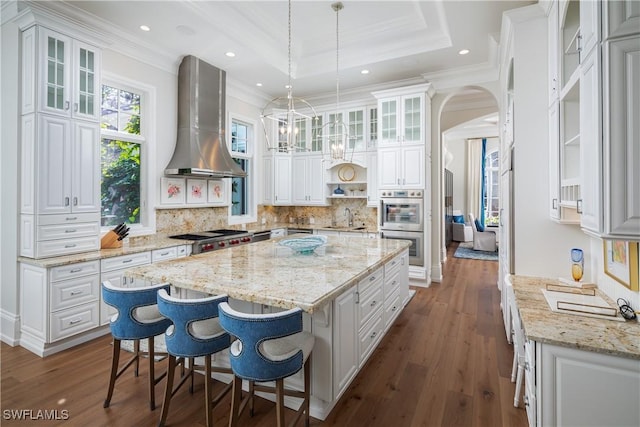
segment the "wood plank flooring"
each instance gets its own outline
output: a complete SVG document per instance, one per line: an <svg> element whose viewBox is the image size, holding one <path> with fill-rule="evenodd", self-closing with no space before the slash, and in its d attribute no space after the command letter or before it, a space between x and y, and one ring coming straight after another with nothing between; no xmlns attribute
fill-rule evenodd
<svg viewBox="0 0 640 427"><path fill-rule="evenodd" d="M325 421L312 419L311 426L362 426L373 427L406 426L444 426L515 427L527 425L525 409L513 407L514 384L510 382L513 352L506 340L499 303L500 295L496 286L498 262L452 258L455 244L449 250L442 284L433 283L429 289L417 288L416 294ZM110 336L106 336L64 352L42 359L19 347L13 348L3 343L0 348L1 378L1 426L156 426L160 413L160 406L153 412L147 408L146 365L142 364L139 378L128 372L118 380L110 408L102 409L107 386L110 363ZM197 377L193 396L185 386L173 398L167 424L171 426L204 426L203 381ZM276 423L274 403L257 398L254 418L245 413L241 418L241 426L272 426ZM67 420L29 421L8 419L8 410L32 410L32 416L38 416L38 410L58 410L59 419L69 412ZM214 412L215 426L227 425L230 400L227 396ZM157 401L161 405L164 381L156 387Z"/></svg>

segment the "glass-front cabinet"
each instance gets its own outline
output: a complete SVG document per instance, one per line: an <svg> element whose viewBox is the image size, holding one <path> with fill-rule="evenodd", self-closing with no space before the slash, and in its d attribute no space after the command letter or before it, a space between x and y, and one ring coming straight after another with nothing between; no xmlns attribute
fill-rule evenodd
<svg viewBox="0 0 640 427"><path fill-rule="evenodd" d="M378 115L378 137L380 145L389 145L419 143L424 143L424 94L414 94L388 98L379 100Z"/></svg>

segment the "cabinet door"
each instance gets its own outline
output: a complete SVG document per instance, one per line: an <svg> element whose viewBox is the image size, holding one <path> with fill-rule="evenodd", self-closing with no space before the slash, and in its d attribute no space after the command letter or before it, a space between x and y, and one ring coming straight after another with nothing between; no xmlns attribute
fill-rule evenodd
<svg viewBox="0 0 640 427"><path fill-rule="evenodd" d="M297 204L306 204L308 200L307 183L309 179L307 171L307 157L304 155L294 155L291 161L291 175L292 197L292 203Z"/></svg>
<svg viewBox="0 0 640 427"><path fill-rule="evenodd" d="M274 202L274 167L273 169L274 160L272 156L267 156L263 158L263 168L262 191L262 196L263 204L268 205L272 205Z"/></svg>
<svg viewBox="0 0 640 427"><path fill-rule="evenodd" d="M39 109L46 112L57 114L70 115L70 111L71 95L70 91L71 85L71 40L72 39L39 26L40 38L40 73L41 79L40 83Z"/></svg>
<svg viewBox="0 0 640 427"><path fill-rule="evenodd" d="M378 152L379 160L379 166L378 170L379 180L378 179L380 189L391 188L397 188L399 184L400 153L397 148L380 148Z"/></svg>
<svg viewBox="0 0 640 427"><path fill-rule="evenodd" d="M383 99L379 101L378 114L378 141L380 145L389 144L398 144L398 123L399 119L398 114L398 98L390 98L388 99Z"/></svg>
<svg viewBox="0 0 640 427"><path fill-rule="evenodd" d="M604 84L604 133L605 184L604 198L605 234L618 237L624 236L637 241L640 237L640 122L638 118L640 114L640 85L638 77L640 73L640 36L635 36L604 43L605 52L603 56L606 62L604 68L608 73L603 80Z"/></svg>
<svg viewBox="0 0 640 427"><path fill-rule="evenodd" d="M559 105L557 99L549 109L549 138L548 142L549 156L549 200L550 198L549 211L550 217L555 220L560 220L560 196L559 192L560 188L559 177L559 116Z"/></svg>
<svg viewBox="0 0 640 427"><path fill-rule="evenodd" d="M291 158L287 155L276 155L274 158L274 205L291 204Z"/></svg>
<svg viewBox="0 0 640 427"><path fill-rule="evenodd" d="M368 151L367 154L367 205L377 207L379 201L378 188L378 155L377 151Z"/></svg>
<svg viewBox="0 0 640 427"><path fill-rule="evenodd" d="M72 212L99 212L100 208L100 180L101 176L100 167L100 158L99 123L77 121L74 125L73 156L72 171Z"/></svg>
<svg viewBox="0 0 640 427"><path fill-rule="evenodd" d="M349 149L358 150L363 150L366 148L365 139L365 111L363 107L359 109L347 111L346 115L347 119L347 124L349 131L349 136L348 145Z"/></svg>
<svg viewBox="0 0 640 427"><path fill-rule="evenodd" d="M401 181L403 186L409 188L424 188L425 154L423 146L414 146L410 147L404 147L402 150L402 164Z"/></svg>
<svg viewBox="0 0 640 427"><path fill-rule="evenodd" d="M38 176L38 213L45 214L67 213L71 211L71 171L70 132L71 132L69 119L51 116L42 114L39 118L39 131L37 155L38 160L35 172Z"/></svg>
<svg viewBox="0 0 640 427"><path fill-rule="evenodd" d="M604 16L603 23L603 37L605 40L610 38L623 36L638 33L640 28L640 3L636 0L620 0L604 2L602 6L602 12Z"/></svg>
<svg viewBox="0 0 640 427"><path fill-rule="evenodd" d="M548 17L548 45L549 53L548 57L549 63L549 105L552 105L554 101L558 99L558 50L558 5L557 1L552 1Z"/></svg>
<svg viewBox="0 0 640 427"><path fill-rule="evenodd" d="M582 228L598 233L601 228L602 221L600 189L602 176L601 161L602 156L600 135L601 131L600 121L601 115L599 68L599 52L593 52L581 66L580 89L580 170L581 176L580 185L581 193L579 207L581 215L580 220Z"/></svg>
<svg viewBox="0 0 640 427"><path fill-rule="evenodd" d="M424 125L423 111L424 97L423 95L413 95L411 96L403 96L401 101L402 103L402 133L401 138L403 143L424 143L423 129Z"/></svg>
<svg viewBox="0 0 640 427"><path fill-rule="evenodd" d="M100 89L100 52L92 46L82 43L74 41L73 46L74 52L73 104L72 112L75 117L84 119L99 120Z"/></svg>
<svg viewBox="0 0 640 427"><path fill-rule="evenodd" d="M326 188L325 183L325 173L322 156L310 156L307 160L307 168L308 172L306 178L308 186L308 201L309 203L322 205L326 203L326 196L325 192Z"/></svg>
<svg viewBox="0 0 640 427"><path fill-rule="evenodd" d="M358 328L356 316L356 289L352 288L334 300L334 347L333 351L334 363L333 375L334 381L334 399L336 399L344 390L356 373L358 368Z"/></svg>
<svg viewBox="0 0 640 427"><path fill-rule="evenodd" d="M599 10L602 2L594 1L580 1L580 61L583 62L585 58L589 55L597 43L600 32L599 28L600 16Z"/></svg>

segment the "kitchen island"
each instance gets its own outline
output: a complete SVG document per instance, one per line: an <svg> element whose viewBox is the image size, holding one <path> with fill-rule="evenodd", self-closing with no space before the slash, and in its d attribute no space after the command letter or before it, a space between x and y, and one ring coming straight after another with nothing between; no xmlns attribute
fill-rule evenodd
<svg viewBox="0 0 640 427"><path fill-rule="evenodd" d="M172 292L184 297L206 294L228 294L233 307L238 310L253 313L265 313L297 307L304 309L303 328L316 336L312 359L312 391L310 413L313 417L324 420L345 390L376 348L410 298L408 282L409 241L390 239L366 239L351 237L328 236L327 244L308 254L296 254L277 242L292 237L303 237L294 235L181 258L128 269L125 274L132 278L153 283L170 283L174 288ZM302 372L287 379L288 387L302 389ZM215 357L215 364L228 365L228 356L224 351ZM297 408L298 401L285 399L285 405Z"/></svg>

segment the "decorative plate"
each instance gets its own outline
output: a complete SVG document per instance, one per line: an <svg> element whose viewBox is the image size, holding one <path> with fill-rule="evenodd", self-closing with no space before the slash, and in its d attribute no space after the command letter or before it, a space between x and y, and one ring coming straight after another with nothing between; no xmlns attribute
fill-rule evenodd
<svg viewBox="0 0 640 427"><path fill-rule="evenodd" d="M323 235L319 235L300 238L285 239L277 243L280 245L287 247L291 249L295 252L299 254L309 254L313 253L315 249L326 244L327 241L327 237Z"/></svg>
<svg viewBox="0 0 640 427"><path fill-rule="evenodd" d="M338 176L341 181L346 182L352 181L355 177L356 173L354 168L350 165L343 165L338 171Z"/></svg>

